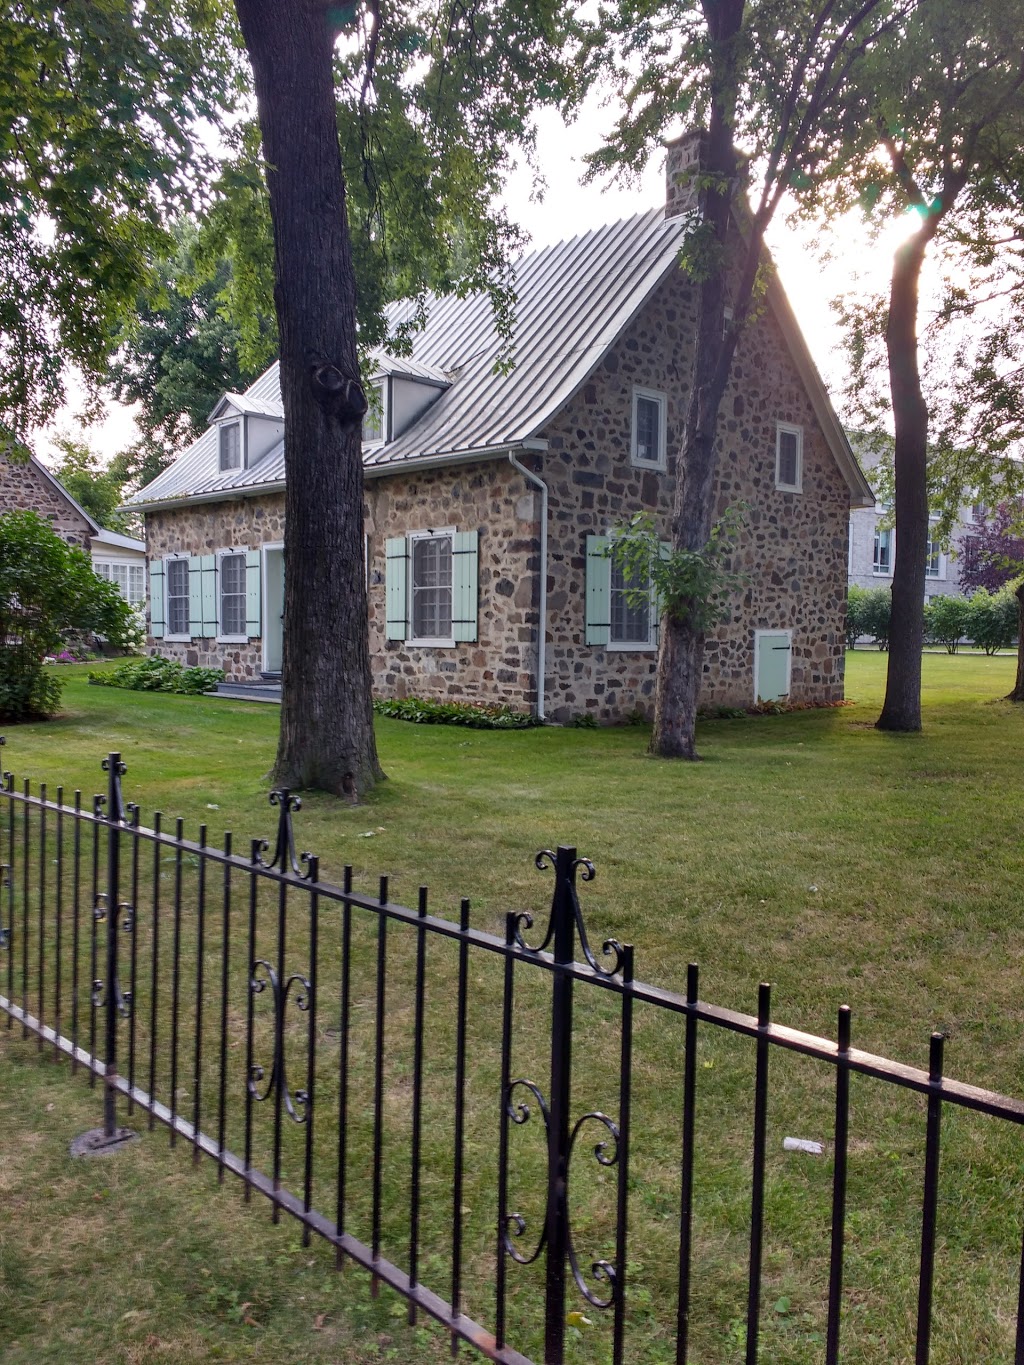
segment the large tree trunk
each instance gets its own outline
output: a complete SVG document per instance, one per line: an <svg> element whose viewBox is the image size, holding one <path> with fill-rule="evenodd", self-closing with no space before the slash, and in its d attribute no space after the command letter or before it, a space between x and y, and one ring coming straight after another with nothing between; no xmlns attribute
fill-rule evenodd
<svg viewBox="0 0 1024 1365"><path fill-rule="evenodd" d="M728 375L734 343L725 343L723 331L732 194L736 171L731 118L735 94L735 39L741 28L744 0L706 0L704 9L719 64L712 101L703 171L717 182L717 188L702 188L699 198L703 221L711 228L713 258L697 292L694 362L682 451L678 457L672 523L673 549L701 550L708 542L714 517L717 467L716 440L717 418ZM666 614L662 621L656 685L655 710L650 752L661 757L696 759L696 714L703 671L704 633L685 616L680 620Z"/></svg>
<svg viewBox="0 0 1024 1365"><path fill-rule="evenodd" d="M354 283L337 126L332 61L334 38L326 0L236 0L236 7L253 68L274 233L282 395L285 419L285 593L281 728L273 780L293 788L312 787L356 797L382 778L374 741L363 542L363 479L361 453L361 417L366 408L357 367Z"/></svg>
<svg viewBox="0 0 1024 1365"><path fill-rule="evenodd" d="M886 339L895 430L894 456L896 551L893 582L886 694L877 728L911 732L921 730L920 698L924 592L929 519L927 480L928 413L919 374L917 326L919 280L925 252L932 233L924 227L897 250L894 261Z"/></svg>
<svg viewBox="0 0 1024 1365"><path fill-rule="evenodd" d="M1018 644L1016 678L1013 689L1006 699L1015 702L1024 702L1024 581L1014 590L1017 602L1018 632Z"/></svg>

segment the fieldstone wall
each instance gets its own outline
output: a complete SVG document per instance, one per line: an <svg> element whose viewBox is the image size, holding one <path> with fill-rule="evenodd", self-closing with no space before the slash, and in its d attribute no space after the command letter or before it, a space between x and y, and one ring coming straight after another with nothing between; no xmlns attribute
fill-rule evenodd
<svg viewBox="0 0 1024 1365"><path fill-rule="evenodd" d="M204 503L188 508L148 512L145 517L147 560L170 554L208 555L223 549L255 549L266 543L282 542L284 537L284 494L277 493L258 497L241 498L221 503ZM223 644L212 638L195 638L188 643L148 637L149 652L179 661L189 667L197 666L223 668L227 678L237 680L258 677L262 671L262 640L253 638L244 644ZM152 619L147 614L147 631Z"/></svg>
<svg viewBox="0 0 1024 1365"><path fill-rule="evenodd" d="M525 709L535 705L539 576L539 495L506 459L371 479L366 481L366 526L370 549L370 646L375 693L391 697L416 696L484 702L504 702ZM385 639L385 550L387 538L438 527L479 532L479 600L477 641L448 647L422 646Z"/></svg>
<svg viewBox="0 0 1024 1365"><path fill-rule="evenodd" d="M92 528L76 508L46 476L34 461L12 462L0 453L0 512L15 510L31 510L50 522L53 529L68 543L88 553Z"/></svg>

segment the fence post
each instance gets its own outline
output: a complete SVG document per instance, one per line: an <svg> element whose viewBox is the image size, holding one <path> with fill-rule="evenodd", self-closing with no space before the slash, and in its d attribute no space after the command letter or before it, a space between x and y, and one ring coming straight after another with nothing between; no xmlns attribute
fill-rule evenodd
<svg viewBox="0 0 1024 1365"><path fill-rule="evenodd" d="M555 883L552 906L553 956L556 967L553 974L551 1044L551 1078L549 1096L546 1293L545 1304L545 1365L562 1365L564 1357L566 1275L568 1260L568 1237L567 1187L569 1148L573 995L573 977L557 969L560 964L573 964L575 952L575 917L572 891L577 849L560 846L556 852Z"/></svg>
<svg viewBox="0 0 1024 1365"><path fill-rule="evenodd" d="M116 1139L116 1092L113 1085L117 1072L118 973L118 943L120 912L120 856L121 826L124 816L120 779L126 770L119 753L110 753L102 765L108 776L108 788L106 808L107 830L107 907L104 1075L104 1137L108 1142Z"/></svg>

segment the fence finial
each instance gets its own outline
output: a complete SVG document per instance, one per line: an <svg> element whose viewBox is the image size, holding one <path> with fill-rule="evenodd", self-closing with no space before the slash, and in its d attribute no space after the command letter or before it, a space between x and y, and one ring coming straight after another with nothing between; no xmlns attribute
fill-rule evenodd
<svg viewBox="0 0 1024 1365"><path fill-rule="evenodd" d="M256 865L269 869L277 869L283 873L290 872L302 880L311 880L315 859L308 851L297 855L292 822L292 813L301 810L301 799L286 788L275 788L269 794L269 803L279 809L278 826L273 856L268 860L263 856L270 848L269 840L255 841L253 847L253 860Z"/></svg>

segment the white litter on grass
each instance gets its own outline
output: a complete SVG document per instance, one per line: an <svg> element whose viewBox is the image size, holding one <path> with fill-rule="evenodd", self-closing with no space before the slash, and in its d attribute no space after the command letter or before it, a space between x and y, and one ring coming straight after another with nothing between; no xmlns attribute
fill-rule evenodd
<svg viewBox="0 0 1024 1365"><path fill-rule="evenodd" d="M816 1141L797 1138L788 1136L784 1138L783 1147L785 1151L797 1151L815 1155L822 1155L824 1149L822 1143Z"/></svg>

